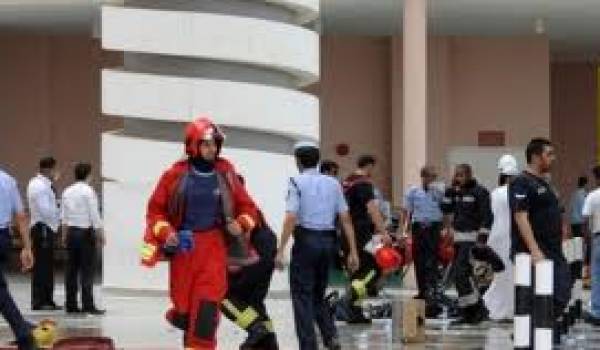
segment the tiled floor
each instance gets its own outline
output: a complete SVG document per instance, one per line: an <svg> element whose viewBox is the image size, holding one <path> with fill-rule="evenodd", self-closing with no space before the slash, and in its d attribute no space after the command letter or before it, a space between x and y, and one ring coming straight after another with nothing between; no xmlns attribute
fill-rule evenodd
<svg viewBox="0 0 600 350"><path fill-rule="evenodd" d="M31 312L29 308L29 285L25 280L12 280L11 288L28 318L34 321L49 317L58 321L62 336L93 335L102 335L112 337L119 348L124 349L166 350L180 348L181 336L180 332L169 327L163 319L163 314L168 304L167 297L160 295L138 294L129 292L111 291L98 292L99 303L109 311L102 317L80 316L68 316L61 312ZM368 326L351 326L340 324L339 329L344 349L367 349L371 350L388 349L458 349L462 350L477 349L512 349L510 336L512 329L510 325L501 325L488 322L477 327L449 328L446 321L427 321L427 342L423 344L402 345L392 343L391 320L379 320ZM290 302L287 296L276 296L268 300L268 306L273 317L280 342L281 349L297 349ZM596 331L588 326L580 325L568 341L570 345L563 348L576 349L600 349L600 331ZM219 330L219 349L233 350L238 348L245 335L229 322L224 320ZM12 337L5 322L0 321L0 344L10 341ZM58 286L56 299L61 303L63 299L62 286Z"/></svg>

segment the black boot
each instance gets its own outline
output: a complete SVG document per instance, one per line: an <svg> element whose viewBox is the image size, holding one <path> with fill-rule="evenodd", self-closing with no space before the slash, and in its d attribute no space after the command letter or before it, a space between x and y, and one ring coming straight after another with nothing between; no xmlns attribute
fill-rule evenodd
<svg viewBox="0 0 600 350"><path fill-rule="evenodd" d="M460 316L455 320L450 323L450 326L458 326L469 325L474 324L474 320L467 308L463 308L465 309L460 309L459 314Z"/></svg>
<svg viewBox="0 0 600 350"><path fill-rule="evenodd" d="M477 304L466 307L461 310L461 317L457 320L452 322L451 325L476 325L488 319L488 312L481 300Z"/></svg>
<svg viewBox="0 0 600 350"><path fill-rule="evenodd" d="M427 304L425 310L425 314L426 318L431 319L439 318L438 317L443 311L441 307L439 305L435 304Z"/></svg>
<svg viewBox="0 0 600 350"><path fill-rule="evenodd" d="M254 323L247 329L248 335L244 343L240 346L240 350L248 350L255 349L271 332L267 329L263 323L259 321Z"/></svg>
<svg viewBox="0 0 600 350"><path fill-rule="evenodd" d="M361 307L359 306L351 305L350 308L350 316L348 320L347 321L348 324L371 324L372 320L369 318L365 317L365 316Z"/></svg>
<svg viewBox="0 0 600 350"><path fill-rule="evenodd" d="M324 341L324 347L328 350L341 350L341 345L338 337L336 336L328 340Z"/></svg>
<svg viewBox="0 0 600 350"><path fill-rule="evenodd" d="M277 339L275 333L270 332L267 336L265 336L262 340L256 347L256 349L267 350L279 350Z"/></svg>

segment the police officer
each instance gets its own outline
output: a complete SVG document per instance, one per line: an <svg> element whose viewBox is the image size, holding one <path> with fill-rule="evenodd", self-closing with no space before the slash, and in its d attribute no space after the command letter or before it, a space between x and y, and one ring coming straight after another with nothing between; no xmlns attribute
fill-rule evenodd
<svg viewBox="0 0 600 350"><path fill-rule="evenodd" d="M323 160L320 165L320 171L322 174L331 176L335 178L337 178L339 173L339 166L335 161L329 160Z"/></svg>
<svg viewBox="0 0 600 350"><path fill-rule="evenodd" d="M283 268L284 255L289 238L293 233L294 237L290 268L290 283L296 331L300 350L314 350L318 349L314 328L315 321L320 330L326 349L341 349L337 332L325 298L325 292L328 282L329 265L333 258L336 237L335 220L338 215L344 228L350 248L348 264L352 271L358 267L358 258L353 231L347 205L340 184L335 178L319 173L318 165L320 158L319 148L313 143L301 142L294 146L295 157L301 174L290 179L286 204L286 214L283 225L283 231L275 262L278 268Z"/></svg>
<svg viewBox="0 0 600 350"><path fill-rule="evenodd" d="M437 252L443 217L440 206L444 193L444 189L438 189L433 185L437 175L434 168L430 166L426 166L421 169L421 185L411 187L405 195L404 218L404 226L413 239L414 258L418 292L417 298L426 300L426 313L428 317L435 318L441 311L441 307L435 304L434 294L438 281L438 269Z"/></svg>
<svg viewBox="0 0 600 350"><path fill-rule="evenodd" d="M9 226L14 218L17 225L17 229L21 237L23 248L20 256L24 270L29 270L33 265L33 256L27 228L27 220L15 180L5 172L0 169L0 259L2 263L7 259L10 248L10 241ZM22 350L36 349L31 331L32 325L25 321L22 315L18 309L9 291L7 283L1 269L0 271L0 311L2 315L8 323L17 339L18 349Z"/></svg>
<svg viewBox="0 0 600 350"><path fill-rule="evenodd" d="M486 243L493 219L491 211L490 196L488 190L483 187L473 178L471 165L465 164L459 164L455 169L453 186L447 190L442 201L442 210L444 214L444 223L446 232L454 238L456 251L455 262L456 273L455 278L456 287L458 294L458 305L462 316L454 324L477 324L487 318L487 311L484 306L479 292L475 286L473 275L473 267L471 263L471 251L477 242Z"/></svg>
<svg viewBox="0 0 600 350"><path fill-rule="evenodd" d="M541 138L532 139L526 148L527 169L509 185L509 196L512 215L512 253L526 252L530 254L534 263L547 259L553 261L554 277L554 314L556 327L553 336L556 343L560 342L560 336L559 327L563 312L570 298L571 284L570 269L562 250L562 209L557 196L547 179L555 159L555 152L552 144L549 140Z"/></svg>

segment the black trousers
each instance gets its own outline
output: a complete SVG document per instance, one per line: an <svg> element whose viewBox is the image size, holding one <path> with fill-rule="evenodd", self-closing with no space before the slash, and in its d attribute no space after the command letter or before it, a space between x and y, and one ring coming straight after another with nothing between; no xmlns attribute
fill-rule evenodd
<svg viewBox="0 0 600 350"><path fill-rule="evenodd" d="M304 350L318 350L314 326L316 322L323 338L326 343L338 334L329 308L325 299L325 294L328 283L329 271L334 254L335 244L335 231L314 231L301 228L296 228L294 235L294 244L292 250L290 273L290 281L292 302L297 336L299 341L299 349Z"/></svg>
<svg viewBox="0 0 600 350"><path fill-rule="evenodd" d="M349 299L352 304L357 301L359 301L367 297L367 296L374 297L378 295L380 287L378 284L379 278L381 277L382 273L378 266L374 257L363 249L359 250L359 269L350 275L351 284L350 285L351 294Z"/></svg>
<svg viewBox="0 0 600 350"><path fill-rule="evenodd" d="M413 249L413 253L418 291L419 297L428 300L433 297L433 293L435 289L439 279L438 261L437 252L442 227L441 223L431 223L429 224L415 223L412 225Z"/></svg>
<svg viewBox="0 0 600 350"><path fill-rule="evenodd" d="M24 342L30 334L31 326L23 317L10 293L6 280L3 273L4 264L7 260L10 249L10 237L8 229L0 229L0 312L9 325L14 334L18 342Z"/></svg>
<svg viewBox="0 0 600 350"><path fill-rule="evenodd" d="M471 249L475 246L475 242L455 242L455 249L456 253L455 260L455 283L458 295L458 300L459 308L464 310L479 303L480 299L480 295L478 290L475 285L473 277L473 267L471 263Z"/></svg>
<svg viewBox="0 0 600 350"><path fill-rule="evenodd" d="M554 317L559 318L565 310L570 300L573 283L570 267L563 255L553 254L547 252L543 252L546 254L546 258L552 260L553 264L554 300Z"/></svg>
<svg viewBox="0 0 600 350"><path fill-rule="evenodd" d="M54 303L53 297L54 295L54 253L55 237L56 233L51 230L48 226L42 223L37 223L31 229L31 235L34 260L34 264L32 274L32 294L31 303L34 308L46 305L50 305Z"/></svg>
<svg viewBox="0 0 600 350"><path fill-rule="evenodd" d="M583 237L584 264L589 266L591 257L591 248L593 239L593 235L586 234L584 230L584 224L571 224L572 237Z"/></svg>
<svg viewBox="0 0 600 350"><path fill-rule="evenodd" d="M247 329L256 322L265 322L268 327L271 320L268 314L265 304L265 299L268 293L274 269L274 260L276 253L277 238L273 232L267 227L262 227L255 230L252 234L251 242L260 257L258 263L242 268L239 272L229 273L228 284L228 290L225 301L222 305L221 310L226 317L243 328ZM249 320L247 315L252 315Z"/></svg>
<svg viewBox="0 0 600 350"><path fill-rule="evenodd" d="M68 227L67 238L68 260L65 279L66 297L66 308L78 308L78 294L79 286L81 286L81 292L82 306L84 310L94 309L93 290L94 268L96 256L96 242L94 229L88 228Z"/></svg>

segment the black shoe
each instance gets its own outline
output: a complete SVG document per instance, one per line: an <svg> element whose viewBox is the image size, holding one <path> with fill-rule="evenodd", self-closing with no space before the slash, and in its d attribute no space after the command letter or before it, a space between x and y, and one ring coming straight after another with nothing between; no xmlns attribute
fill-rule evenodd
<svg viewBox="0 0 600 350"><path fill-rule="evenodd" d="M29 336L25 338L16 340L9 343L9 345L14 346L16 346L18 350L39 350L32 335Z"/></svg>
<svg viewBox="0 0 600 350"><path fill-rule="evenodd" d="M57 311L63 310L63 307L59 305L58 305L53 301L48 304L48 305L52 310Z"/></svg>
<svg viewBox="0 0 600 350"><path fill-rule="evenodd" d="M240 350L249 350L253 349L271 333L268 330L263 323L259 321L260 322L256 322L248 328L248 335L244 343L240 346Z"/></svg>
<svg viewBox="0 0 600 350"><path fill-rule="evenodd" d="M477 306L472 306L462 311L463 316L456 320L451 322L450 326L472 325L476 325L488 319L487 314L487 310L484 309Z"/></svg>
<svg viewBox="0 0 600 350"><path fill-rule="evenodd" d="M600 326L600 318L595 317L595 316L588 312L585 312L584 317L584 321L589 324L595 326Z"/></svg>
<svg viewBox="0 0 600 350"><path fill-rule="evenodd" d="M32 310L35 311L53 311L62 310L62 307L58 306L55 304L46 304L42 305L37 305L32 307Z"/></svg>
<svg viewBox="0 0 600 350"><path fill-rule="evenodd" d="M81 309L77 306L72 307L68 306L67 305L66 310L65 308L67 314L79 314L83 313L82 309Z"/></svg>
<svg viewBox="0 0 600 350"><path fill-rule="evenodd" d="M351 315L349 319L347 321L348 324L371 324L373 321L369 318L365 317L366 316L362 313L362 309L358 308L357 309L359 310L354 310Z"/></svg>
<svg viewBox="0 0 600 350"><path fill-rule="evenodd" d="M264 337L260 343L256 345L257 350L258 349L265 350L279 350L279 348L277 340L275 333L270 332L268 335Z"/></svg>
<svg viewBox="0 0 600 350"><path fill-rule="evenodd" d="M341 350L341 345L338 337L334 337L326 341L324 341L324 347L329 350Z"/></svg>
<svg viewBox="0 0 600 350"><path fill-rule="evenodd" d="M94 307L95 308L87 308L82 310L84 314L85 313L91 315L100 316L105 314L106 312L106 310L98 309Z"/></svg>
<svg viewBox="0 0 600 350"><path fill-rule="evenodd" d="M471 316L465 315L451 322L450 325L451 327L455 326L472 325L478 324L480 322L478 322Z"/></svg>
<svg viewBox="0 0 600 350"><path fill-rule="evenodd" d="M434 319L439 317L438 316L443 312L443 309L438 305L432 304L430 304L426 306L425 310L425 314L426 318L430 319Z"/></svg>
<svg viewBox="0 0 600 350"><path fill-rule="evenodd" d="M554 326L552 332L552 341L553 345L559 346L562 342L561 331L560 326Z"/></svg>

